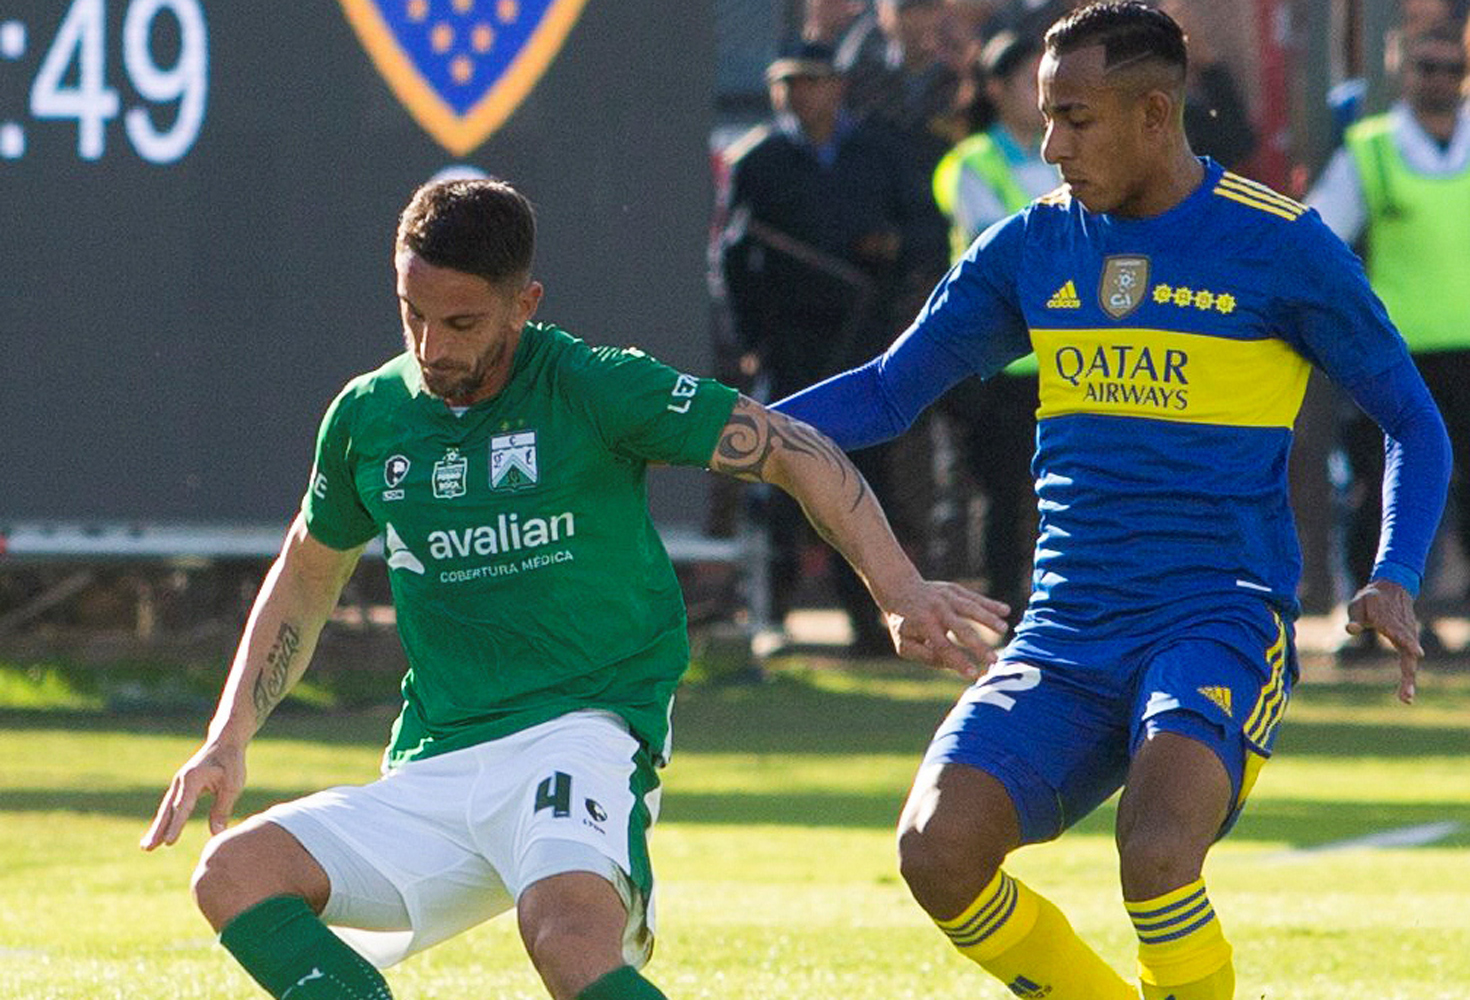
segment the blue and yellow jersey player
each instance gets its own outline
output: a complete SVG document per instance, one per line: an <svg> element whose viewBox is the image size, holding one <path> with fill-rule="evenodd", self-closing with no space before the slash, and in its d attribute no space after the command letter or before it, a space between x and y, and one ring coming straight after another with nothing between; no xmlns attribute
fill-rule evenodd
<svg viewBox="0 0 1470 1000"><path fill-rule="evenodd" d="M1383 536L1372 578L1351 603L1349 630L1378 629L1400 652L1400 698L1412 701L1419 650L1413 602L1448 480L1448 447L1441 418L1356 259L1311 210L1191 153L1182 126L1186 39L1169 16L1138 2L1105 2L1072 13L1050 28L1039 73L1046 156L1066 182L1059 190L985 231L937 288L913 324L882 357L777 404L852 449L896 435L951 384L972 373L990 375L1034 347L1042 368L1035 473L1041 524L1030 607L998 663L966 692L934 738L904 810L899 836L901 870L917 900L960 949L1022 997L1075 1000L1137 999L1138 992L1079 939L1057 908L1001 868L1013 848L1054 838L1122 786L1117 831L1124 902L1139 937L1138 968L1145 1000L1223 1000L1234 995L1233 957L1200 876L1206 851L1239 814L1284 713L1295 671L1292 629L1300 561L1288 500L1287 463L1293 423L1313 364L1342 386L1386 431L1389 469Z"/></svg>

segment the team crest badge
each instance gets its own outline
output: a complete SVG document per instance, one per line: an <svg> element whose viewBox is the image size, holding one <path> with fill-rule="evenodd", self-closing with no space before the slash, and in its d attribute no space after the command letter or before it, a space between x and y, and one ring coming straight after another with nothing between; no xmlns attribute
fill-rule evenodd
<svg viewBox="0 0 1470 1000"><path fill-rule="evenodd" d="M1106 258L1099 288L1099 301L1102 309L1116 320L1121 319L1134 311L1143 301L1148 282L1151 261L1145 256L1112 256Z"/></svg>
<svg viewBox="0 0 1470 1000"><path fill-rule="evenodd" d="M464 496L467 491L467 460L461 456L457 449L449 449L442 460L435 463L432 476L433 494L437 499L452 499Z"/></svg>
<svg viewBox="0 0 1470 1000"><path fill-rule="evenodd" d="M535 430L524 430L507 434L492 436L490 446L490 487L495 490L517 490L529 488L538 482L538 472L536 434Z"/></svg>
<svg viewBox="0 0 1470 1000"><path fill-rule="evenodd" d="M420 126L453 155L461 156L483 143L520 105L555 58L588 0L339 0L346 15L376 67Z"/></svg>

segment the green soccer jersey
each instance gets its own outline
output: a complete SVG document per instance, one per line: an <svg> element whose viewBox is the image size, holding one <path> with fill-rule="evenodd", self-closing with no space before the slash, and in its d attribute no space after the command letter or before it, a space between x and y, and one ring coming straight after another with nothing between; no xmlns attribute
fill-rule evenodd
<svg viewBox="0 0 1470 1000"><path fill-rule="evenodd" d="M504 389L458 415L424 389L416 362L406 353L349 383L324 417L303 510L310 534L329 546L345 550L382 534L401 639L410 666L402 683L404 703L385 756L385 767L473 745L584 707L618 713L658 757L666 753L672 693L688 662L686 615L675 573L647 512L646 463L705 465L734 406L737 393L719 383L679 373L636 350L593 347L550 325L530 324L524 330Z"/></svg>

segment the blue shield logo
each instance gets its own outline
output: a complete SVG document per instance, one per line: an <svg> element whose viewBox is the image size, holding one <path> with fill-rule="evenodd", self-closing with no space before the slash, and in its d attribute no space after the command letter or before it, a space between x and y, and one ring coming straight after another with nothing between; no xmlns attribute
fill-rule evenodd
<svg viewBox="0 0 1470 1000"><path fill-rule="evenodd" d="M402 103L425 130L454 156L463 155L483 143L525 99L557 54L588 0L340 0L344 11L377 68Z"/></svg>

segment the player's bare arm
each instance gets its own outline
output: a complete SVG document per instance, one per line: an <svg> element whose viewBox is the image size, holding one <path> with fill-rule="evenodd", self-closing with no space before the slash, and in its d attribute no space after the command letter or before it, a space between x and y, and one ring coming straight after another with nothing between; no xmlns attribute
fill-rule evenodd
<svg viewBox="0 0 1470 1000"><path fill-rule="evenodd" d="M1358 591L1349 604L1346 628L1349 634L1357 635L1370 629L1376 631L1393 645L1398 655L1400 672L1397 696L1406 704L1412 703L1416 693L1416 677L1418 665L1424 654L1419 638L1419 624L1413 608L1413 598L1402 586L1391 581L1379 579L1371 582Z"/></svg>
<svg viewBox="0 0 1470 1000"><path fill-rule="evenodd" d="M204 743L176 773L140 846L146 850L175 843L202 793L213 798L209 816L211 833L222 832L245 782L245 746L304 673L320 633L363 549L337 551L312 538L298 515L255 601Z"/></svg>
<svg viewBox="0 0 1470 1000"><path fill-rule="evenodd" d="M709 462L709 469L749 481L765 481L782 489L796 499L815 528L858 572L887 618L899 655L932 665L943 666L972 678L996 656L975 625L1004 632L1007 606L954 584L923 580L896 539L879 504L860 472L832 441L808 425L770 410L742 395L723 430Z"/></svg>

